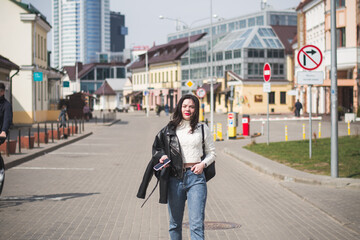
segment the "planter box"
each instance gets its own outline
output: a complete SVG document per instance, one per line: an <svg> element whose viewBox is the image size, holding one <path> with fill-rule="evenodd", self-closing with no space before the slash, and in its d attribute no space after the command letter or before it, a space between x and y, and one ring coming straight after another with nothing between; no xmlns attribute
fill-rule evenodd
<svg viewBox="0 0 360 240"><path fill-rule="evenodd" d="M0 146L0 152L7 154L5 155L11 154L15 154L17 142L16 140L12 140L8 141L10 142L6 141L2 144ZM7 151L7 146L9 143L9 148Z"/></svg>
<svg viewBox="0 0 360 240"><path fill-rule="evenodd" d="M25 148L30 149L34 148L35 137L34 136L30 136L30 146L29 143L29 137L27 136L21 136L21 148ZM18 140L19 142L19 139Z"/></svg>
<svg viewBox="0 0 360 240"><path fill-rule="evenodd" d="M40 143L48 143L49 139L49 133L41 132L39 134L40 136L39 141L40 139ZM34 134L36 144L38 141L38 133L37 132L35 133Z"/></svg>

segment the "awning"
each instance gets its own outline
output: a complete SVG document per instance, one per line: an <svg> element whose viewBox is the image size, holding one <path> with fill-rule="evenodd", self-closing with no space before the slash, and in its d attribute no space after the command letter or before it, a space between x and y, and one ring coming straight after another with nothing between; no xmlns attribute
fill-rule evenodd
<svg viewBox="0 0 360 240"><path fill-rule="evenodd" d="M135 97L143 93L141 92L143 91L135 91L133 92L128 94L124 97Z"/></svg>
<svg viewBox="0 0 360 240"><path fill-rule="evenodd" d="M210 90L211 84L206 83L204 84L199 88L201 88L206 89L204 90L208 93L210 93ZM221 83L214 83L213 86L214 91L219 87L221 86Z"/></svg>
<svg viewBox="0 0 360 240"><path fill-rule="evenodd" d="M219 92L222 94L226 94L230 92L231 90L231 88L229 87L227 88L223 91Z"/></svg>

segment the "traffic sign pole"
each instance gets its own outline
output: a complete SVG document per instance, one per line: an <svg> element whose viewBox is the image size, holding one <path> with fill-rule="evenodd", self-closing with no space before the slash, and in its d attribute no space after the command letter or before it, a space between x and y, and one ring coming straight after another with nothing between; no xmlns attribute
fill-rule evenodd
<svg viewBox="0 0 360 240"><path fill-rule="evenodd" d="M269 63L265 63L264 66L263 71L263 75L264 81L268 84L270 84L271 74L271 68ZM268 91L267 94L267 145L269 145L269 105L270 91Z"/></svg>
<svg viewBox="0 0 360 240"><path fill-rule="evenodd" d="M312 157L312 85L309 85L310 102L309 111L309 159L313 158Z"/></svg>

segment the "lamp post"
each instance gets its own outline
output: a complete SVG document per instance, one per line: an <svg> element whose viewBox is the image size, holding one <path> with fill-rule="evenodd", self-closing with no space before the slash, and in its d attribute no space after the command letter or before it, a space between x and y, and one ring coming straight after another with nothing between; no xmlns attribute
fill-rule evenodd
<svg viewBox="0 0 360 240"><path fill-rule="evenodd" d="M210 61L211 59L210 70L210 80L211 78L210 87L210 125L211 133L215 132L214 131L213 122L214 124L214 113L213 115L214 107L214 99L213 76L213 41L212 18L212 0L210 0L210 38L211 54Z"/></svg>

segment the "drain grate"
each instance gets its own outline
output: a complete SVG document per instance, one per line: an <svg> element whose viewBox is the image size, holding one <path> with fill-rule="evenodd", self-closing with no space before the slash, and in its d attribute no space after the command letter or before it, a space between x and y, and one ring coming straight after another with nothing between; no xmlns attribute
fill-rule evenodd
<svg viewBox="0 0 360 240"><path fill-rule="evenodd" d="M205 230L223 230L236 228L240 228L241 226L242 225L234 223L228 222L221 222L205 221ZM189 228L189 224L190 223L186 222L184 224L183 222L183 227L188 228Z"/></svg>

